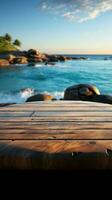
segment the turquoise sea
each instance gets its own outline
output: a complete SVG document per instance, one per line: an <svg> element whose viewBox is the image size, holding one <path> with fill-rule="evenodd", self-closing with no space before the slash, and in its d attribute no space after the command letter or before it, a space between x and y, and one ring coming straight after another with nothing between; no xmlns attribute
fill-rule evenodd
<svg viewBox="0 0 112 200"><path fill-rule="evenodd" d="M112 95L112 56L110 55L70 55L78 57L83 56L89 58L86 60L72 60L64 62L58 62L53 66L47 66L43 64L36 64L36 66L18 65L12 66L10 67L0 68L0 103L6 103L17 102L15 103L24 102L28 97L38 93L48 93L54 95L58 99L62 97L66 88L70 86L75 84L84 83L93 84L97 86L102 94L108 94Z"/></svg>

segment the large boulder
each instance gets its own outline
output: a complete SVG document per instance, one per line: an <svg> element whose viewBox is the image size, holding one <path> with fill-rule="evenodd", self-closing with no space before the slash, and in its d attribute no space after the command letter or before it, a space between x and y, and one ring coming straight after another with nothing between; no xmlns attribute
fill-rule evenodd
<svg viewBox="0 0 112 200"><path fill-rule="evenodd" d="M48 59L45 54L43 54L33 49L30 49L27 53L28 62L31 63L45 62L49 60Z"/></svg>
<svg viewBox="0 0 112 200"><path fill-rule="evenodd" d="M36 94L36 95L29 97L26 101L26 102L39 101L47 101L52 100L55 98L53 96L46 94Z"/></svg>
<svg viewBox="0 0 112 200"><path fill-rule="evenodd" d="M95 96L100 95L100 91L95 87L97 86L85 84L77 84L79 85L74 85L70 87L68 87L65 91L64 96L64 100L87 100L91 101L93 96L95 95L97 95Z"/></svg>
<svg viewBox="0 0 112 200"><path fill-rule="evenodd" d="M24 56L19 56L15 58L9 63L14 64L27 64L28 62L27 58Z"/></svg>
<svg viewBox="0 0 112 200"><path fill-rule="evenodd" d="M13 63L13 60L17 57L11 54L8 54L7 56L7 60L11 63Z"/></svg>
<svg viewBox="0 0 112 200"><path fill-rule="evenodd" d="M29 56L36 55L40 54L38 53L40 52L35 49L29 49L27 52L28 57Z"/></svg>
<svg viewBox="0 0 112 200"><path fill-rule="evenodd" d="M0 59L0 67L10 66L8 65L10 65L9 61L4 59Z"/></svg>

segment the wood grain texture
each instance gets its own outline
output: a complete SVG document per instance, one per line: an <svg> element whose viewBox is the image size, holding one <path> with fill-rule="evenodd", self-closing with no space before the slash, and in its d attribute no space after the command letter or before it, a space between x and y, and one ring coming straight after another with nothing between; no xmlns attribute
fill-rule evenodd
<svg viewBox="0 0 112 200"><path fill-rule="evenodd" d="M0 169L112 169L112 105L91 102L79 101L49 101L47 102L33 102L21 104L15 104L0 108Z"/></svg>

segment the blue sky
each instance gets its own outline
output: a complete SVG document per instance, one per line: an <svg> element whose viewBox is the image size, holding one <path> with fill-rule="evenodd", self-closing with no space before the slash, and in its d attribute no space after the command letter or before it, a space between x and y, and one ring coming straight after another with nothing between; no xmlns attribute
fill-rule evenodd
<svg viewBox="0 0 112 200"><path fill-rule="evenodd" d="M0 0L0 35L4 35L6 33L10 33L14 39L19 38L22 42L22 49L36 48L43 52L52 53L68 53L91 54L95 53L102 54L112 54L112 0L55 0L18 0Z"/></svg>

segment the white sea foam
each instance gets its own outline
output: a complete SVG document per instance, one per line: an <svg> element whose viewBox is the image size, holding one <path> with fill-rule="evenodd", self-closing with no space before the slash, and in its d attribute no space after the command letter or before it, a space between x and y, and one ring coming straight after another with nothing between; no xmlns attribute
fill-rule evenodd
<svg viewBox="0 0 112 200"><path fill-rule="evenodd" d="M40 67L44 67L43 66L42 64L37 64L33 66L36 68Z"/></svg>
<svg viewBox="0 0 112 200"><path fill-rule="evenodd" d="M64 94L64 91L60 92L61 91L55 91L50 93L50 92L45 91L44 93L47 94L54 96L54 98L56 98L58 100L62 98L63 98Z"/></svg>
<svg viewBox="0 0 112 200"><path fill-rule="evenodd" d="M36 92L36 91L30 88L25 88L27 89L21 89L20 91L16 92L0 92L0 103L20 103L25 102L28 97L33 96Z"/></svg>
<svg viewBox="0 0 112 200"><path fill-rule="evenodd" d="M27 88L23 89L19 90L21 91L13 92L0 92L0 103L22 103L26 101L29 97L34 95L38 93L42 93L52 95L58 100L62 98L63 98L64 94L64 91L62 92L57 91L51 92L46 91L42 92L38 92L35 90L31 88Z"/></svg>

